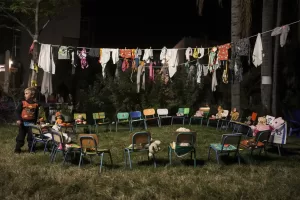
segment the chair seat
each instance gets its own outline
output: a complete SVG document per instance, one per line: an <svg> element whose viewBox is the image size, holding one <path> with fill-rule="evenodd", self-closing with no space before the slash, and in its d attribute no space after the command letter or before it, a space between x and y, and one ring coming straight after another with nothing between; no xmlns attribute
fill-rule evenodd
<svg viewBox="0 0 300 200"><path fill-rule="evenodd" d="M109 153L110 151L110 149L97 149L97 150L96 152L94 148L91 148L87 151L85 151L85 154L90 155L104 153Z"/></svg>
<svg viewBox="0 0 300 200"><path fill-rule="evenodd" d="M222 149L222 144L220 143L216 144L210 144L210 147L217 151L221 151ZM227 146L227 148L224 144L223 151L235 151L237 148L235 146L231 145Z"/></svg>
<svg viewBox="0 0 300 200"><path fill-rule="evenodd" d="M171 118L173 116L159 116L159 118Z"/></svg>
<svg viewBox="0 0 300 200"><path fill-rule="evenodd" d="M96 124L100 125L109 124L111 122L99 122Z"/></svg>
<svg viewBox="0 0 300 200"><path fill-rule="evenodd" d="M257 143L252 139L248 140L245 140L241 141L240 146L243 148L262 148L266 145L262 142L258 141Z"/></svg>
<svg viewBox="0 0 300 200"><path fill-rule="evenodd" d="M134 147L134 150L148 150L148 147L146 146L136 145L135 143ZM132 144L131 143L127 148L124 149L131 150L133 149Z"/></svg>

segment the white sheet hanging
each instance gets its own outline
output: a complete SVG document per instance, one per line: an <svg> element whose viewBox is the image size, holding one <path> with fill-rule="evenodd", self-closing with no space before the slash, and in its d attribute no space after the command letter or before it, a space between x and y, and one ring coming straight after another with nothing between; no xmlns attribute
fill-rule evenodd
<svg viewBox="0 0 300 200"><path fill-rule="evenodd" d="M257 67L261 65L263 60L263 48L262 44L261 35L262 34L258 33L255 45L253 52L252 58L254 66Z"/></svg>
<svg viewBox="0 0 300 200"><path fill-rule="evenodd" d="M166 60L168 64L169 68L169 76L172 77L173 77L177 70L178 62L178 49L168 49L167 52L166 56Z"/></svg>
<svg viewBox="0 0 300 200"><path fill-rule="evenodd" d="M189 46L186 50L185 54L187 62L188 61L190 61L190 56L192 56L193 52L192 48L190 47Z"/></svg>
<svg viewBox="0 0 300 200"><path fill-rule="evenodd" d="M49 44L41 44L40 54L39 55L38 66L44 70L44 72L46 72L50 73L55 74L55 64L53 58L52 50L52 46Z"/></svg>
<svg viewBox="0 0 300 200"><path fill-rule="evenodd" d="M113 64L116 64L119 60L119 49L111 49L112 55Z"/></svg>
<svg viewBox="0 0 300 200"><path fill-rule="evenodd" d="M47 104L48 96L51 95L53 93L52 82L52 74L48 72L46 72L44 71L43 79L41 87L41 95L42 93L45 97L46 102Z"/></svg>
<svg viewBox="0 0 300 200"><path fill-rule="evenodd" d="M212 90L213 92L216 91L216 86L218 85L216 75L216 70L214 70L212 77Z"/></svg>
<svg viewBox="0 0 300 200"><path fill-rule="evenodd" d="M105 76L105 68L107 63L110 59L110 55L111 49L105 48L104 49L103 47L101 56L100 60L101 58L100 62L102 66L102 74L104 78Z"/></svg>
<svg viewBox="0 0 300 200"><path fill-rule="evenodd" d="M143 60L147 63L151 63L150 62L153 57L153 49L145 49L144 52Z"/></svg>

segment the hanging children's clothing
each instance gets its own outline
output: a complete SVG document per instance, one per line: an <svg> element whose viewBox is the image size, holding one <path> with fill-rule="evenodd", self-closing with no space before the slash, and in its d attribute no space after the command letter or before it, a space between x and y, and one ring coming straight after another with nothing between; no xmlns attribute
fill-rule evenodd
<svg viewBox="0 0 300 200"><path fill-rule="evenodd" d="M153 59L153 49L145 49L144 52L143 58L142 61L143 59L146 63L150 63L151 59Z"/></svg>
<svg viewBox="0 0 300 200"><path fill-rule="evenodd" d="M227 61L228 59L228 49L232 48L231 47L231 45L232 44L228 43L220 46L218 46L218 60L222 61L225 60Z"/></svg>
<svg viewBox="0 0 300 200"><path fill-rule="evenodd" d="M160 57L162 65L163 64L168 63L169 69L169 76L172 77L176 73L178 64L178 49L168 49L165 47L164 47L161 52Z"/></svg>
<svg viewBox="0 0 300 200"><path fill-rule="evenodd" d="M111 49L106 48L102 48L101 54L100 57L100 61L102 68L102 73L104 79L105 77L105 68L107 63L110 59L110 55Z"/></svg>
<svg viewBox="0 0 300 200"><path fill-rule="evenodd" d="M58 57L59 61L61 59L70 59L70 56L68 52L68 47L66 46L60 46L58 52Z"/></svg>
<svg viewBox="0 0 300 200"><path fill-rule="evenodd" d="M185 54L187 62L188 61L190 61L190 58L193 54L192 48L190 47L189 46L186 50Z"/></svg>
<svg viewBox="0 0 300 200"><path fill-rule="evenodd" d="M271 36L276 36L280 34L280 46L283 47L285 45L288 34L290 30L290 29L289 25L284 25L286 26L278 27L277 27L272 31Z"/></svg>
<svg viewBox="0 0 300 200"><path fill-rule="evenodd" d="M149 69L149 77L150 81L154 81L154 73L153 62L150 62Z"/></svg>
<svg viewBox="0 0 300 200"><path fill-rule="evenodd" d="M145 90L145 67L144 65L140 65L138 68L137 75L137 93L141 92L140 91L140 82L141 76L143 76L142 79L142 89Z"/></svg>
<svg viewBox="0 0 300 200"><path fill-rule="evenodd" d="M55 74L55 66L56 68L53 57L52 46L49 44L42 44L41 47L38 62L38 66L44 70L44 72L46 72L50 73Z"/></svg>
<svg viewBox="0 0 300 200"><path fill-rule="evenodd" d="M116 64L119 60L119 49L111 49L112 55L113 64Z"/></svg>
<svg viewBox="0 0 300 200"><path fill-rule="evenodd" d="M257 67L262 64L263 58L263 48L262 44L261 35L262 34L258 33L256 41L253 52L252 58L254 66Z"/></svg>
<svg viewBox="0 0 300 200"><path fill-rule="evenodd" d="M216 91L216 86L218 85L216 75L216 70L214 70L212 77L212 90L213 92Z"/></svg>
<svg viewBox="0 0 300 200"><path fill-rule="evenodd" d="M88 68L89 64L88 66L87 57L87 55L86 48L82 48L82 50L78 52L77 53L80 60L82 70L83 69Z"/></svg>

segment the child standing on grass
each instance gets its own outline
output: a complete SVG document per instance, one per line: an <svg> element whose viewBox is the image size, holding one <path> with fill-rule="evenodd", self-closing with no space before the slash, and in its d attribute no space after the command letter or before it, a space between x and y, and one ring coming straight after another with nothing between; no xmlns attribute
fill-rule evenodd
<svg viewBox="0 0 300 200"><path fill-rule="evenodd" d="M21 101L18 106L16 110L17 120L17 124L19 127L19 132L16 138L16 142L15 153L21 153L21 147L24 146L25 142L24 141L27 133L27 135L28 149L29 153L32 145L33 137L30 127L26 126L26 123L31 123L35 124L37 122L38 116L39 105L34 101L35 97L35 88L29 87L31 88L27 88L24 90L24 94L25 100Z"/></svg>

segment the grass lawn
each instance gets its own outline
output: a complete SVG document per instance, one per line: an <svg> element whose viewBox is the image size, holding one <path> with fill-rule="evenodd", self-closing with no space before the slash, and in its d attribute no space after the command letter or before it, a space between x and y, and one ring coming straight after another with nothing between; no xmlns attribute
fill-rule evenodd
<svg viewBox="0 0 300 200"><path fill-rule="evenodd" d="M98 162L99 158L95 158L92 165L86 161L82 168L78 168L77 163L61 165L62 157L58 156L54 164L49 164L49 153L43 154L42 149L38 149L36 155L25 152L17 156L13 153L17 131L16 127L0 125L0 185L1 189L0 199L103 199L236 199L300 199L300 172L300 138L292 137L288 138L282 157L278 156L276 148L270 148L268 155L255 156L256 163L249 164L248 159L249 152L242 151L242 163L239 167L236 159L224 157L221 165L217 165L213 152L211 161L207 161L208 147L210 143L220 142L223 131L217 131L212 127L190 126L191 130L197 131L197 168L193 168L192 162L188 161L189 156L182 158L173 158L172 166L168 166L167 147L172 140L171 133L181 126L148 127L153 139L162 140L161 151L157 154L158 164L157 169L153 168L152 162L148 162L146 153L133 154L133 170L125 169L123 149L129 145L129 132L125 130L118 132L110 132L100 133L99 140L103 147L111 148L115 167L111 169L105 165L103 173L98 174L99 167ZM108 155L104 161L109 164ZM26 143L23 150L27 150Z"/></svg>

